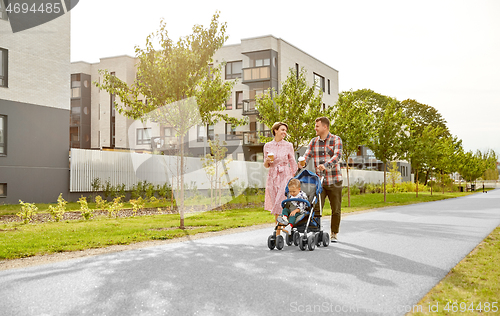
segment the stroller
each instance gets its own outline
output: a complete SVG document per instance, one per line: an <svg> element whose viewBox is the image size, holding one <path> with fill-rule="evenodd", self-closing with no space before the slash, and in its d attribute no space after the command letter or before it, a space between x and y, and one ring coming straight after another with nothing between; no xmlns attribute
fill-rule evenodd
<svg viewBox="0 0 500 316"><path fill-rule="evenodd" d="M304 202L307 204L305 213L298 217L291 233L286 235L285 240L280 232L283 225L279 223L276 224L273 234L268 237L268 246L271 251L275 248L279 250L283 249L285 242L289 247L293 244L297 246L303 251L307 248L311 251L322 244L326 247L330 244L330 235L326 232L322 231L321 224L322 209L321 200L322 185L323 177L322 178L308 170L303 169L294 178L298 179L301 183L301 190L307 194L309 200L289 198L288 184L285 190L286 199L281 204L282 208L291 201L297 201ZM319 202L319 215L314 210L314 206Z"/></svg>

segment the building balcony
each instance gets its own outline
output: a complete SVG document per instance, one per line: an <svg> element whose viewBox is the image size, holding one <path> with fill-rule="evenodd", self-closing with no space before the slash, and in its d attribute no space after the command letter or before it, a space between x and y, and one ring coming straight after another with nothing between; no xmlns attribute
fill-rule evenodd
<svg viewBox="0 0 500 316"><path fill-rule="evenodd" d="M246 83L250 82L259 81L270 80L271 76L271 71L270 66L261 66L259 67L243 68L243 74L242 83Z"/></svg>
<svg viewBox="0 0 500 316"><path fill-rule="evenodd" d="M243 146L260 146L264 144L265 143L260 142L259 137L260 139L260 135L262 135L266 137L272 137L272 135L271 130L266 130L262 131L255 131L243 132Z"/></svg>
<svg viewBox="0 0 500 316"><path fill-rule="evenodd" d="M256 101L253 99L249 99L251 100L243 100L243 115L255 115L259 113L256 108L255 105L256 105Z"/></svg>

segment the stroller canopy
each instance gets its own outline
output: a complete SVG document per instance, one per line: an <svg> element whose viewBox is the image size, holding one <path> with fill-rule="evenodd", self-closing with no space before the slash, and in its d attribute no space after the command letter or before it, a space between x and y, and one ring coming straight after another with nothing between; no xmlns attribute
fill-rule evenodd
<svg viewBox="0 0 500 316"><path fill-rule="evenodd" d="M299 179L300 182L314 185L316 189L315 190L315 195L318 196L322 191L322 186L320 177L316 174L308 170L304 169L297 175L293 178ZM287 196L288 192L289 194L288 183L285 189L285 193Z"/></svg>

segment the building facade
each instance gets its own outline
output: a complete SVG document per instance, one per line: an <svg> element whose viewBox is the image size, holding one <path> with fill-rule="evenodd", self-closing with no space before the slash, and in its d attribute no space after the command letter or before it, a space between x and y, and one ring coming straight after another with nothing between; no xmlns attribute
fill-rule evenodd
<svg viewBox="0 0 500 316"><path fill-rule="evenodd" d="M217 138L222 142L226 142L229 156L236 160L259 161L263 159L262 152L263 144L259 142L259 134L270 135L270 129L257 121L258 113L255 108L255 99L269 88L273 88L279 92L281 82L286 80L290 68L297 71L304 67L307 72L308 84L323 90L323 107L333 106L338 98L338 71L282 39L270 35L260 37L244 39L238 44L222 46L213 57L214 66L225 64L223 79L236 81L231 95L226 104L226 113L235 118L248 117L248 125L235 127L222 121L213 126L199 126L192 128L184 140L188 145L190 156L197 157L202 156L209 151L207 140ZM113 106L114 96L91 85L88 91L82 80L100 81L99 69L106 69L128 84L132 84L136 76L136 59L129 56L101 58L99 63L92 64L84 62L72 62L72 96L71 100L72 114L72 147L77 148L147 151L156 150L167 154L176 147L178 142L170 127L148 122L137 122L121 115L115 111ZM84 118L90 118L91 125L90 136L84 124ZM87 104L87 112L82 104ZM85 141L90 138L90 145Z"/></svg>
<svg viewBox="0 0 500 316"><path fill-rule="evenodd" d="M0 12L0 185L0 204L17 204L21 198L26 202L54 202L60 193L67 194L69 181L69 124L68 120L70 108L69 93L70 59L70 14L65 14L49 22L21 32L13 33L5 12Z"/></svg>

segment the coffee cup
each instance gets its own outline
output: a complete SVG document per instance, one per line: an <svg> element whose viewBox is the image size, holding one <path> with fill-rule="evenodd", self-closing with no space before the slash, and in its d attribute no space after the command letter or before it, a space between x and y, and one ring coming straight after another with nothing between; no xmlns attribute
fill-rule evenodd
<svg viewBox="0 0 500 316"><path fill-rule="evenodd" d="M274 162L274 153L271 152L267 155L269 159L270 157L271 162Z"/></svg>
<svg viewBox="0 0 500 316"><path fill-rule="evenodd" d="M299 164L302 168L305 167L306 163L305 158L301 156L301 157L298 158L298 162Z"/></svg>

